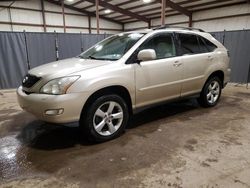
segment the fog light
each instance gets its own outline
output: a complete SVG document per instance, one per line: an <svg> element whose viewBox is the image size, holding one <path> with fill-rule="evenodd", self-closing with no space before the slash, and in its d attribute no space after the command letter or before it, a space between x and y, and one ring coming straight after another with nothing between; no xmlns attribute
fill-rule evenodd
<svg viewBox="0 0 250 188"><path fill-rule="evenodd" d="M47 115L51 115L51 116L55 115L59 115L63 113L64 110L62 109L49 109L51 110L46 110L45 113Z"/></svg>

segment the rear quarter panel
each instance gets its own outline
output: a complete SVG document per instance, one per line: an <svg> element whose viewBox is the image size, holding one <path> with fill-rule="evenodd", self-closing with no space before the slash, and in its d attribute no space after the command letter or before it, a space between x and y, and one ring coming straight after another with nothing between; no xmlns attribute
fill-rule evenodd
<svg viewBox="0 0 250 188"><path fill-rule="evenodd" d="M207 69L205 75L206 75L204 80L203 81L204 85L205 83L211 74L218 70L223 71L224 75L224 83L225 83L229 82L230 78L231 69L230 68L230 59L228 55L228 50L217 40L210 34L208 33L201 33L199 34L213 43L218 47L213 53L212 51L214 58L213 62Z"/></svg>
<svg viewBox="0 0 250 188"><path fill-rule="evenodd" d="M229 60L226 49L224 48L218 48L213 54L214 58L212 63L208 67L205 74L206 75L204 80L203 81L203 86L211 74L217 71L222 71L224 74L224 83L228 82L229 80L230 75Z"/></svg>

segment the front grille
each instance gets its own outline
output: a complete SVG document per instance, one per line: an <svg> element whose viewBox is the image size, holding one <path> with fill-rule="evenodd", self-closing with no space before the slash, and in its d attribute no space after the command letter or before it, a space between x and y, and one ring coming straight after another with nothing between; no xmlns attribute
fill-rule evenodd
<svg viewBox="0 0 250 188"><path fill-rule="evenodd" d="M41 77L37 77L29 74L27 74L24 78L22 82L22 86L26 88L30 88L35 84L41 79Z"/></svg>

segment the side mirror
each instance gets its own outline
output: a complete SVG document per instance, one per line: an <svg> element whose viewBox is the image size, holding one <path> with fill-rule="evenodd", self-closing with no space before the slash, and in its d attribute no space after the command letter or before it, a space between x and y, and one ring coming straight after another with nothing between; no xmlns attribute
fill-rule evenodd
<svg viewBox="0 0 250 188"><path fill-rule="evenodd" d="M142 50L138 53L137 58L139 61L144 61L155 60L156 58L156 54L155 50L151 49L145 49L143 50Z"/></svg>

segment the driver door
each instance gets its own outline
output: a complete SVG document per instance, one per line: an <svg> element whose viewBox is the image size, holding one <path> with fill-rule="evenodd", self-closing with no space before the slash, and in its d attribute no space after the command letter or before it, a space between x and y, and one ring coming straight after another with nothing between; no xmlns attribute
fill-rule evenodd
<svg viewBox="0 0 250 188"><path fill-rule="evenodd" d="M176 56L176 51L173 37L171 33L162 33L154 36L147 40L139 47L139 51L145 49L154 49L156 53L156 59L154 60L144 61L139 64L135 64L135 68L136 92L136 106L139 107L171 99L180 97L182 82L182 74L183 70L182 63L180 57Z"/></svg>

